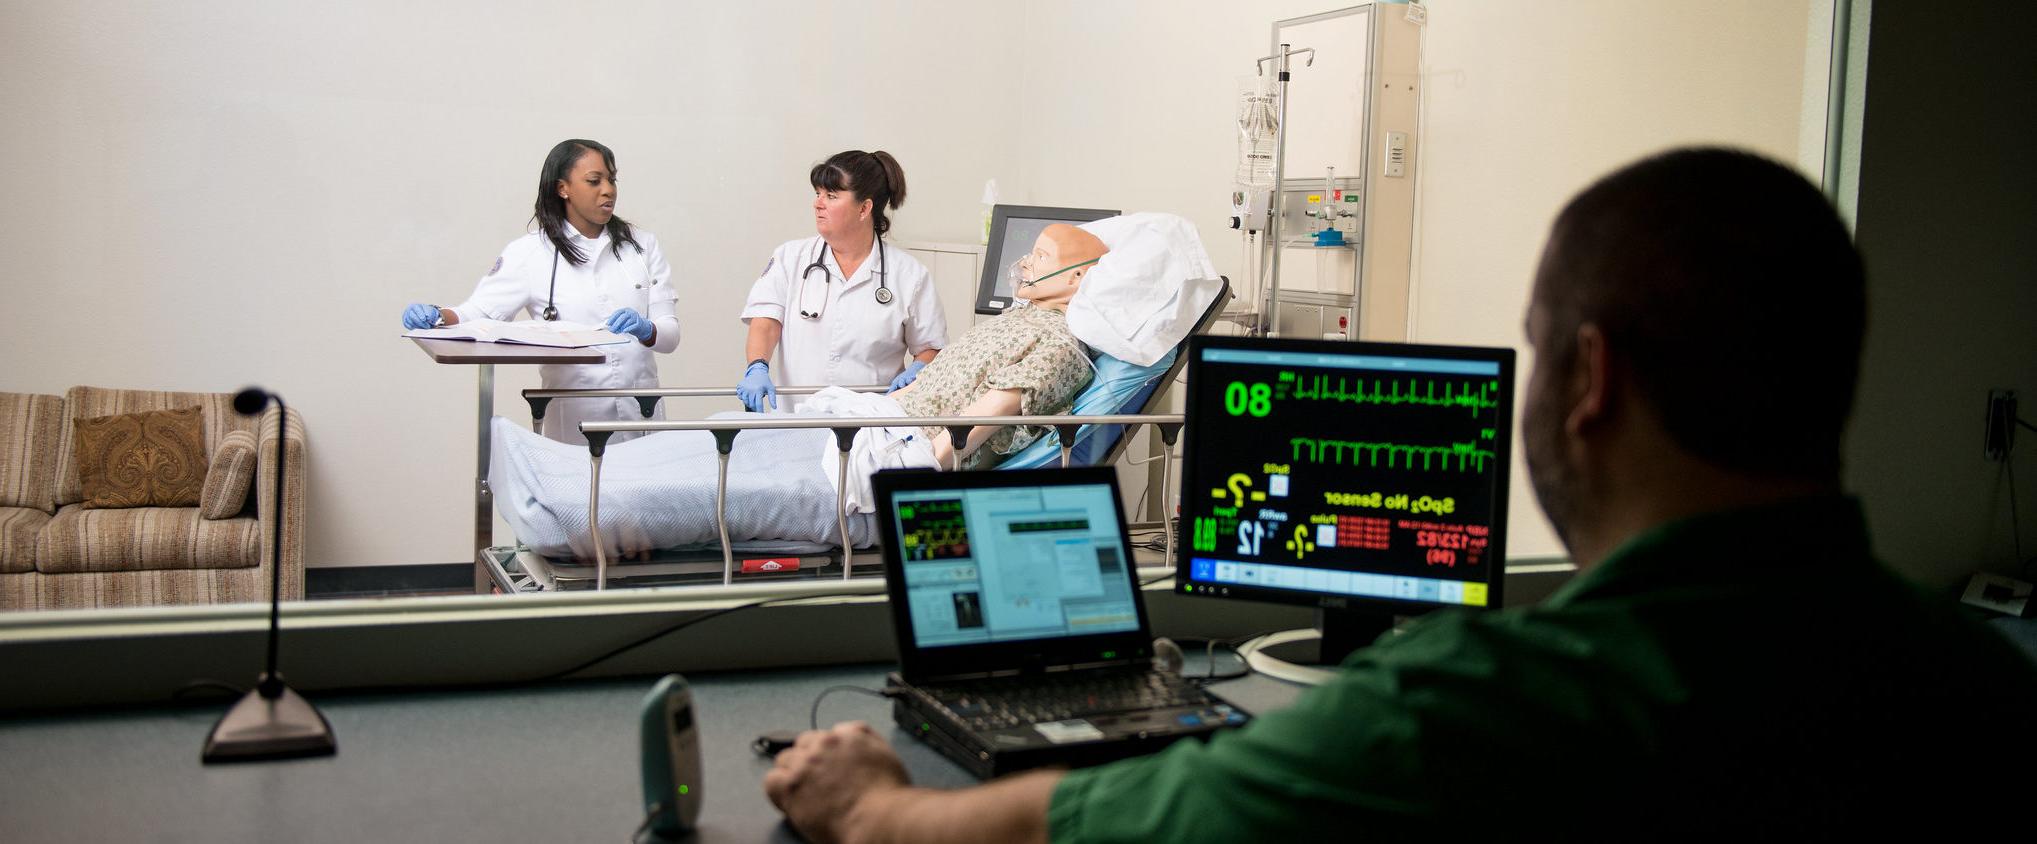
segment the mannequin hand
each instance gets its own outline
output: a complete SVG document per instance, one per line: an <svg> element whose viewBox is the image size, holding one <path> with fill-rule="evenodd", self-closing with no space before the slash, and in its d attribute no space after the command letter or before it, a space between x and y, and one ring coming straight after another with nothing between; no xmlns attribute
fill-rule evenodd
<svg viewBox="0 0 2037 844"><path fill-rule="evenodd" d="M926 364L922 361L912 360L902 372L891 381L887 393L895 392L912 383Z"/></svg>
<svg viewBox="0 0 2037 844"><path fill-rule="evenodd" d="M403 312L402 321L404 328L411 330L426 329L434 327L439 322L441 315L439 310L436 306L420 303L416 303L408 306Z"/></svg>
<svg viewBox="0 0 2037 844"><path fill-rule="evenodd" d="M737 387L738 396L747 409L753 412L764 412L766 401L772 411L777 408L776 391L770 379L767 366L762 363L752 363Z"/></svg>
<svg viewBox="0 0 2037 844"><path fill-rule="evenodd" d="M610 332L634 337L642 343L650 344L655 336L655 325L632 308L620 308L610 315L605 326Z"/></svg>

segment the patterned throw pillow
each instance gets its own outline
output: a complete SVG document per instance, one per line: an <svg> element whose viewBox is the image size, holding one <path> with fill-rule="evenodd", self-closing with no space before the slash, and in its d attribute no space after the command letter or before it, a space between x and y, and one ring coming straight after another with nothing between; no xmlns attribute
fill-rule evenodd
<svg viewBox="0 0 2037 844"><path fill-rule="evenodd" d="M255 477L256 459L256 437L252 432L236 430L223 435L206 473L200 503L202 517L211 521L236 517L246 506Z"/></svg>
<svg viewBox="0 0 2037 844"><path fill-rule="evenodd" d="M202 408L192 407L187 409L124 414L76 420L75 457L82 484L85 509L102 509L156 506L193 507L199 504L207 466L205 459Z"/></svg>

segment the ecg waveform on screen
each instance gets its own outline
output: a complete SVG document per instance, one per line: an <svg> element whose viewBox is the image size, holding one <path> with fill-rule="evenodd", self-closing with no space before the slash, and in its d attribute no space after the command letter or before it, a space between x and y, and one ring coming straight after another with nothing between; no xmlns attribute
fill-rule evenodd
<svg viewBox="0 0 2037 844"><path fill-rule="evenodd" d="M961 502L957 500L932 500L900 504L898 512L901 530L904 559L917 561L966 558L970 556L970 541Z"/></svg>
<svg viewBox="0 0 2037 844"><path fill-rule="evenodd" d="M1497 407L1498 382L1489 381L1473 383L1416 378L1368 378L1326 374L1300 374L1286 370L1277 377L1288 395L1297 400L1398 406L1405 405L1468 409L1474 417Z"/></svg>
<svg viewBox="0 0 2037 844"><path fill-rule="evenodd" d="M1483 472L1497 454L1492 450L1479 447L1477 442L1459 442L1436 446L1295 437L1290 439L1293 461L1324 465L1428 471Z"/></svg>

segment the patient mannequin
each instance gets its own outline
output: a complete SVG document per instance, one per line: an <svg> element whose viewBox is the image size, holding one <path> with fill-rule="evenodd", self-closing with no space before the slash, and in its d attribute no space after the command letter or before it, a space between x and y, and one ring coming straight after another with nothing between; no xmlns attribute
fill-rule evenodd
<svg viewBox="0 0 2037 844"><path fill-rule="evenodd" d="M1097 236L1069 224L1052 224L1043 231L1030 253L1020 259L1014 294L1021 304L973 327L928 364L912 384L891 396L911 416L1048 415L1066 413L1094 373L1083 346L1068 329L1065 311L1084 278L1108 250ZM988 469L1031 443L1041 433L1037 427L976 426L959 446L963 469ZM949 468L958 448L944 428L927 428L940 467Z"/></svg>

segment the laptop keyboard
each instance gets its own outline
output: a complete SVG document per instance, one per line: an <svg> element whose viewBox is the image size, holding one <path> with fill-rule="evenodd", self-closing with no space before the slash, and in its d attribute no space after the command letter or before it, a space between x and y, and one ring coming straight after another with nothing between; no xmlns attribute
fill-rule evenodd
<svg viewBox="0 0 2037 844"><path fill-rule="evenodd" d="M995 679L927 687L923 689L974 729L983 730L1087 717L1132 710L1211 705L1214 701L1204 690L1174 674L1157 671L1098 671L1084 675Z"/></svg>

